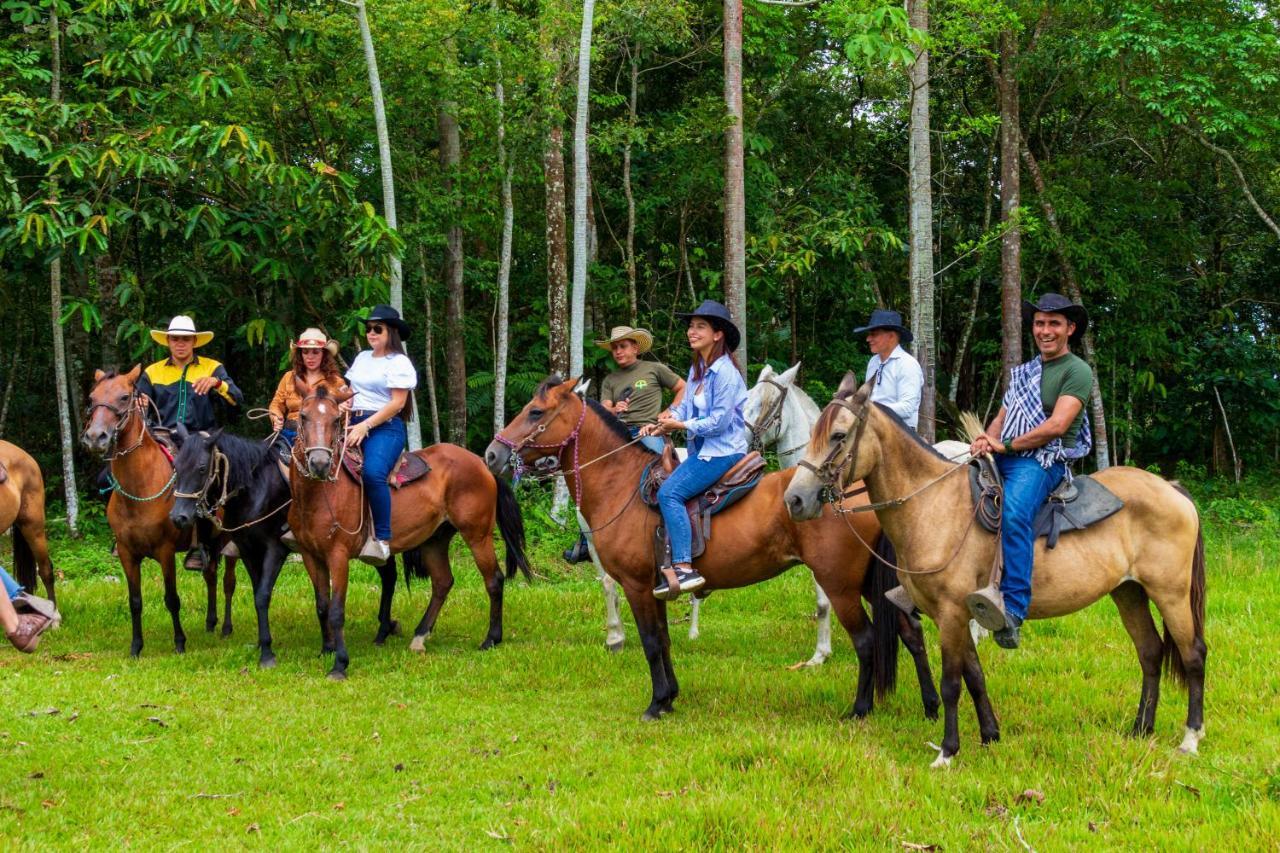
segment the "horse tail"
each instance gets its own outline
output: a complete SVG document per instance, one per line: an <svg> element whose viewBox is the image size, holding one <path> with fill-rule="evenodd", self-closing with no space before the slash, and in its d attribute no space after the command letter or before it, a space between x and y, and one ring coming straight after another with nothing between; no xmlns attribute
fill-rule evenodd
<svg viewBox="0 0 1280 853"><path fill-rule="evenodd" d="M37 566L34 554L30 544L26 539L17 523L12 526L13 540L13 555L16 578L20 585L29 592L35 594L37 579Z"/></svg>
<svg viewBox="0 0 1280 853"><path fill-rule="evenodd" d="M1205 549L1202 526L1197 517L1197 528L1196 541L1192 561L1190 596L1193 624L1193 633L1196 643L1203 647L1206 603L1206 570ZM1187 680L1184 662L1176 643L1171 636L1166 623L1163 640L1163 664L1164 672L1180 685L1186 686ZM1171 483L1175 489L1189 500L1193 500L1189 492L1180 483Z"/></svg>
<svg viewBox="0 0 1280 853"><path fill-rule="evenodd" d="M873 682L877 697L882 698L896 690L899 645L898 622L898 609L885 597L885 593L899 585L895 570L891 567L896 561L896 553L888 536L882 531L877 540L863 584L863 593L870 600L872 609L872 638Z"/></svg>
<svg viewBox="0 0 1280 853"><path fill-rule="evenodd" d="M518 570L523 572L527 580L531 580L531 571L525 551L525 531L521 509L511 486L502 478L494 477L497 488L497 524L506 547L505 563L506 567L506 577L513 578Z"/></svg>
<svg viewBox="0 0 1280 853"><path fill-rule="evenodd" d="M403 552L398 556L401 560L406 589L411 589L411 577L423 577L428 575L423 562L421 552L421 545Z"/></svg>

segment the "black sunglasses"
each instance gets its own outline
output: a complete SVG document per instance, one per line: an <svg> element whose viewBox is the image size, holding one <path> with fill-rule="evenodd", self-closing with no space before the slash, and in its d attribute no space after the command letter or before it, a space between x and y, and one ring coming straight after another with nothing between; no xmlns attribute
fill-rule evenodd
<svg viewBox="0 0 1280 853"><path fill-rule="evenodd" d="M383 324L377 323L372 323L367 325L367 333L383 334L386 328Z"/></svg>

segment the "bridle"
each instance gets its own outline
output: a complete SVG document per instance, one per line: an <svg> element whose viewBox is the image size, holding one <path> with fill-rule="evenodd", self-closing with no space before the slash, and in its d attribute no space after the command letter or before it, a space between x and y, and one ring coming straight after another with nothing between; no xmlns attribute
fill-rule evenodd
<svg viewBox="0 0 1280 853"><path fill-rule="evenodd" d="M228 457L215 444L210 447L208 470L204 483L200 490L195 492L187 492L173 491L174 499L193 499L196 504L196 514L203 518L214 520L216 512L223 507L230 498L235 496L239 491L228 491L230 464ZM221 496L214 505L209 505L208 500L209 491L221 473Z"/></svg>
<svg viewBox="0 0 1280 853"><path fill-rule="evenodd" d="M295 469L304 477L311 480L323 482L335 482L339 475L345 458L347 444L345 439L349 420L349 410L340 409L343 423L341 430L335 430L335 439L332 443L325 445L302 446L300 441L296 441L290 452L291 461ZM318 477L311 474L309 465L304 460L305 456L314 451L323 451L329 454L331 473L325 477ZM302 401L302 407L318 396L313 394ZM303 436L303 431L299 430L299 438Z"/></svg>
<svg viewBox="0 0 1280 853"><path fill-rule="evenodd" d="M860 409L844 398L836 398L828 405L843 407L853 416L855 423L843 440L832 448L822 462L815 466L806 459L798 462L798 466L810 471L822 485L822 499L835 505L846 498L865 492L865 487L850 491L843 491L852 475L852 470L868 419L866 402Z"/></svg>
<svg viewBox="0 0 1280 853"><path fill-rule="evenodd" d="M566 399L555 410L549 418L545 418L539 425L518 442L514 442L499 433L494 437L496 441L509 449L515 461L513 467L513 480L517 482L531 469L523 457L523 450L530 449L554 450L550 456L556 459L557 464L552 468L537 468L537 475L544 478L555 474L563 467L560 457L569 444L573 443L573 470L576 485L575 504L581 505L581 483L579 457L579 438L586 414L587 404L585 400L580 400L581 410L578 420L571 432L560 443L536 443L536 439L558 418L570 401ZM576 398L578 394L573 394L570 399Z"/></svg>
<svg viewBox="0 0 1280 853"><path fill-rule="evenodd" d="M105 409L116 416L116 422L110 431L108 438L108 448L102 460L108 462L126 455L139 447L143 442L146 430L140 430L137 441L126 449L121 450L117 449L117 444L120 434L137 411L137 392L135 387L131 392L123 410L105 402L92 403L86 408L84 426L81 432L86 432L94 412L98 409Z"/></svg>
<svg viewBox="0 0 1280 853"><path fill-rule="evenodd" d="M768 384L778 389L779 393L770 403L769 407L760 419L755 423L744 421L750 432L750 449L762 451L765 445L765 436L776 426L780 426L782 414L788 392L791 386L780 384L770 377L760 380L761 384Z"/></svg>

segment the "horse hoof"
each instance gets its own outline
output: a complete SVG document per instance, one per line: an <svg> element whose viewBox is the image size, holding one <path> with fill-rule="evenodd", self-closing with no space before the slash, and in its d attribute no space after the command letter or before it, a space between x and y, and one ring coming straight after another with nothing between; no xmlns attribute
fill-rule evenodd
<svg viewBox="0 0 1280 853"><path fill-rule="evenodd" d="M486 638L479 647L479 651L487 651L500 644L501 640L492 638Z"/></svg>
<svg viewBox="0 0 1280 853"><path fill-rule="evenodd" d="M392 636L402 636L402 631L400 623L396 620L392 620L389 635Z"/></svg>
<svg viewBox="0 0 1280 853"><path fill-rule="evenodd" d="M259 665L261 669L274 669L277 665L277 659L273 656L271 657L265 657L261 659Z"/></svg>
<svg viewBox="0 0 1280 853"><path fill-rule="evenodd" d="M221 635L224 639L232 636L232 628L229 624L222 627Z"/></svg>
<svg viewBox="0 0 1280 853"><path fill-rule="evenodd" d="M650 709L645 711L641 718L641 722L655 722L661 720L661 711Z"/></svg>
<svg viewBox="0 0 1280 853"><path fill-rule="evenodd" d="M606 647L609 652L615 654L622 652L624 642L620 640L614 643L607 643Z"/></svg>
<svg viewBox="0 0 1280 853"><path fill-rule="evenodd" d="M1204 734L1204 728L1196 729L1192 729L1188 727L1185 731L1184 739L1177 749L1181 753L1191 755L1198 755L1198 745Z"/></svg>
<svg viewBox="0 0 1280 853"><path fill-rule="evenodd" d="M329 681L340 682L347 680L347 674L342 671L334 670L329 672L326 677Z"/></svg>
<svg viewBox="0 0 1280 853"><path fill-rule="evenodd" d="M938 718L940 708L938 705L935 704L931 705L925 705L924 713L927 720L936 721Z"/></svg>
<svg viewBox="0 0 1280 853"><path fill-rule="evenodd" d="M842 719L849 720L859 720L863 719L869 715L871 708L862 708L857 705L855 705L842 715Z"/></svg>
<svg viewBox="0 0 1280 853"><path fill-rule="evenodd" d="M415 635L409 645L410 651L418 653L425 653L425 647L426 635Z"/></svg>
<svg viewBox="0 0 1280 853"><path fill-rule="evenodd" d="M217 627L217 622L216 621L212 622L206 622L206 633L213 633Z"/></svg>
<svg viewBox="0 0 1280 853"><path fill-rule="evenodd" d="M807 668L812 668L821 666L825 663L826 657L815 654L815 655L806 661L799 662L788 667L789 671L795 671Z"/></svg>
<svg viewBox="0 0 1280 853"><path fill-rule="evenodd" d="M931 763L930 768L933 769L949 770L953 756L948 756L941 752L939 754L935 760Z"/></svg>

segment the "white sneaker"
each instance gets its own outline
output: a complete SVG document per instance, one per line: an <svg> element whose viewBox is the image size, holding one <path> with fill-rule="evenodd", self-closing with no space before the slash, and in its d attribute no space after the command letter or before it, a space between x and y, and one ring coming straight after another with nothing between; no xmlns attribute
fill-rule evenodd
<svg viewBox="0 0 1280 853"><path fill-rule="evenodd" d="M299 551L299 546L296 537L291 529L286 528L279 541L289 550L295 552Z"/></svg>
<svg viewBox="0 0 1280 853"><path fill-rule="evenodd" d="M238 548L233 541L229 540L225 546L221 550L221 555L228 558L238 558L241 556Z"/></svg>
<svg viewBox="0 0 1280 853"><path fill-rule="evenodd" d="M382 566L390 559L391 554L388 542L372 538L368 538L358 556L359 560L373 566Z"/></svg>

